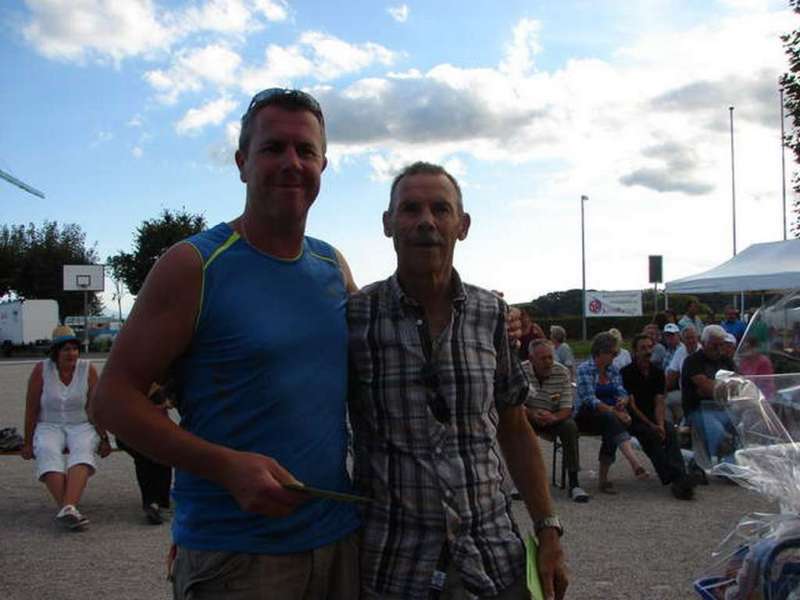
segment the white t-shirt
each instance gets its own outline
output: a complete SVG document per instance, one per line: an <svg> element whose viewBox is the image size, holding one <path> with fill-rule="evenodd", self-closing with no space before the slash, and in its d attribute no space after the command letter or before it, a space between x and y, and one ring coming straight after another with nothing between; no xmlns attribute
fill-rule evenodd
<svg viewBox="0 0 800 600"><path fill-rule="evenodd" d="M684 361L689 354L684 344L680 343L679 347L675 352L670 363L667 368L667 371L672 371L677 373L681 373L682 366ZM695 351L695 352L702 347L699 343ZM677 384L680 385L680 378Z"/></svg>
<svg viewBox="0 0 800 600"><path fill-rule="evenodd" d="M613 359L613 364L617 369L621 369L630 364L631 364L632 360L630 353L625 349L621 348L618 355Z"/></svg>

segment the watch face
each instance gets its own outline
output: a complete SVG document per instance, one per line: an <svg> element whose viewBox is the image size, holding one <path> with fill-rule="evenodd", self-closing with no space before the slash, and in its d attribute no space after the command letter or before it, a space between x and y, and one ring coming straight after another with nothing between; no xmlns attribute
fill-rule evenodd
<svg viewBox="0 0 800 600"><path fill-rule="evenodd" d="M537 533L546 528L550 527L554 528L558 531L559 535L563 535L563 528L561 524L560 519L556 516L551 516L538 520L534 522L534 531Z"/></svg>

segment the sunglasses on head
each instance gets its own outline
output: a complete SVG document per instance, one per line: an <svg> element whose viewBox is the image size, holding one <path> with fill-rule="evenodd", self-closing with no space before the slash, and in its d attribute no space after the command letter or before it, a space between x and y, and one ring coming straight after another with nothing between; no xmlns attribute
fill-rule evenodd
<svg viewBox="0 0 800 600"><path fill-rule="evenodd" d="M265 104L271 103L277 98L285 98L294 101L297 105L306 107L308 110L321 117L322 113L321 107L315 98L301 90L275 87L263 90L254 95L250 103L246 112L242 117L242 121L247 120L252 112Z"/></svg>

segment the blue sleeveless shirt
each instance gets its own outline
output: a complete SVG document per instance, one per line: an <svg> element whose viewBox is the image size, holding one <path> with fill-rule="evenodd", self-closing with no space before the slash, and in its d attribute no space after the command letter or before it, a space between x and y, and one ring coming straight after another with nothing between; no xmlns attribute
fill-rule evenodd
<svg viewBox="0 0 800 600"><path fill-rule="evenodd" d="M175 370L182 427L205 440L232 448L271 456L306 485L339 491L350 491L351 485L345 466L348 440L345 419L347 385L347 359L346 292L334 249L324 242L306 236L300 257L287 261L256 251L225 223L185 240L197 250L204 262L201 304L193 340ZM212 482L177 469L173 491L176 507L172 530L175 543L192 549L264 554L286 554L316 548L343 538L361 525L353 505L318 499L308 501L287 518L270 518L242 511L228 491Z"/></svg>

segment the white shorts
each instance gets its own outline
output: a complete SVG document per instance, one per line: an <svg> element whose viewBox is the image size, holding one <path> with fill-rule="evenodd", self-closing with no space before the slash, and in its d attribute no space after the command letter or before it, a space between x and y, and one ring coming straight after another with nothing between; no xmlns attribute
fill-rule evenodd
<svg viewBox="0 0 800 600"><path fill-rule="evenodd" d="M96 453L99 443L99 437L92 423L68 424L39 423L36 425L33 442L33 449L37 466L37 475L39 479L48 472L57 472L64 473L70 468L79 464L89 465L92 475L95 471L96 461ZM64 448L69 448L69 454L64 454Z"/></svg>

